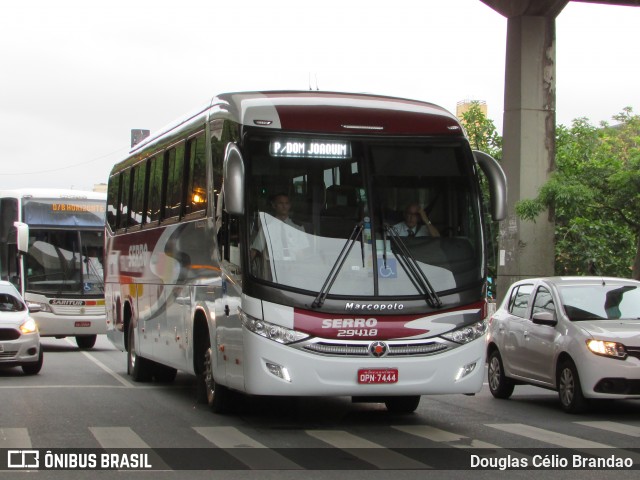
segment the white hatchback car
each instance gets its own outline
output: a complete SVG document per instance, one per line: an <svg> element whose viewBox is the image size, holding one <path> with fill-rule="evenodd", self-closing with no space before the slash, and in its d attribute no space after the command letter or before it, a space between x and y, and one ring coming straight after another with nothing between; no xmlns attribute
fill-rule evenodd
<svg viewBox="0 0 640 480"><path fill-rule="evenodd" d="M530 384L558 391L563 410L573 413L584 411L588 406L588 399L640 399L640 282L628 279L593 277L550 277L517 281L510 287L501 305L490 319L487 338L488 380L491 393L497 398L510 398L516 384Z"/></svg>
<svg viewBox="0 0 640 480"><path fill-rule="evenodd" d="M25 374L32 375L39 373L43 363L43 354L36 322L31 318L29 309L16 289L10 282L0 281L0 367L10 367L21 366Z"/></svg>

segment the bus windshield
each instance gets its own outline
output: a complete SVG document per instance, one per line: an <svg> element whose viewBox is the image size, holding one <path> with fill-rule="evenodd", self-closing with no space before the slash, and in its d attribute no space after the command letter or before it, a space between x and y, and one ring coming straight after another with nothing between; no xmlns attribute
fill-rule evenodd
<svg viewBox="0 0 640 480"><path fill-rule="evenodd" d="M297 138L255 137L247 141L248 185L248 226L251 275L258 280L312 292L319 292L330 278L329 295L391 297L424 295L421 278L426 278L434 292L450 292L477 285L482 278L482 249L478 194L472 164L460 143L439 144L394 139L393 143L378 140Z"/></svg>
<svg viewBox="0 0 640 480"><path fill-rule="evenodd" d="M102 260L104 256L103 237L103 231L71 230L50 230L32 228L30 232L29 247L25 268L26 278L26 291L43 294L100 295L104 293Z"/></svg>

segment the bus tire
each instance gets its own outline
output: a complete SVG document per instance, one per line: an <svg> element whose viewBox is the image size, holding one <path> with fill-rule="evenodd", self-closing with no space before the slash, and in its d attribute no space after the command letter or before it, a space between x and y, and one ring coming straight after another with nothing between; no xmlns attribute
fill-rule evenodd
<svg viewBox="0 0 640 480"><path fill-rule="evenodd" d="M35 362L28 364L22 365L22 369L25 375L35 375L39 373L42 367L43 363L43 350L41 345L39 355L37 362Z"/></svg>
<svg viewBox="0 0 640 480"><path fill-rule="evenodd" d="M80 349L90 349L95 345L97 337L97 335L85 335L81 336L77 336L75 337L76 341L77 344Z"/></svg>
<svg viewBox="0 0 640 480"><path fill-rule="evenodd" d="M212 360L213 352L210 346L205 350L204 357L204 370L202 374L202 380L207 404L211 410L215 413L221 414L229 412L232 402L232 393L228 388L217 383L214 378L213 373L213 365Z"/></svg>
<svg viewBox="0 0 640 480"><path fill-rule="evenodd" d="M152 374L151 363L146 359L136 354L135 349L135 329L132 321L129 325L127 357L127 372L135 382L146 382L151 380Z"/></svg>
<svg viewBox="0 0 640 480"><path fill-rule="evenodd" d="M415 396L407 396L387 397L384 402L386 407L389 412L394 413L399 413L406 414L413 413L417 408L419 404L421 396L417 395Z"/></svg>

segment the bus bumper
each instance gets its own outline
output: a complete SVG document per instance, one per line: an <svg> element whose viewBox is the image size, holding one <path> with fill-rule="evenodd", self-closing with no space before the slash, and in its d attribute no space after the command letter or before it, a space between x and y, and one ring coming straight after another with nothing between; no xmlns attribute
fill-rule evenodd
<svg viewBox="0 0 640 480"><path fill-rule="evenodd" d="M415 356L402 358L374 357L350 358L318 355L280 344L250 332L243 328L245 391L250 394L292 396L382 396L448 394L472 394L481 391L484 375L485 351L485 336L444 353L425 356ZM397 369L397 381L393 383L362 384L358 382L358 372L364 369ZM285 372L282 378L276 373ZM465 368L468 373L461 375Z"/></svg>
<svg viewBox="0 0 640 480"><path fill-rule="evenodd" d="M43 312L39 312L32 315L38 326L41 337L46 336L54 336L58 337L86 335L105 334L107 330L107 324L106 315L66 316Z"/></svg>

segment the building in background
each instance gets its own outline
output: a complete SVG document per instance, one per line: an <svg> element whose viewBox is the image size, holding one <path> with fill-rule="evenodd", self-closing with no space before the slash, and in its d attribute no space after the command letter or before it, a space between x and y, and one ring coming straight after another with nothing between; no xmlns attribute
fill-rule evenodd
<svg viewBox="0 0 640 480"><path fill-rule="evenodd" d="M487 113L488 111L486 101L482 100L476 100L466 99L458 102L456 106L456 117L461 121L463 114L467 112L473 104L477 104L480 108L481 112L487 117Z"/></svg>

